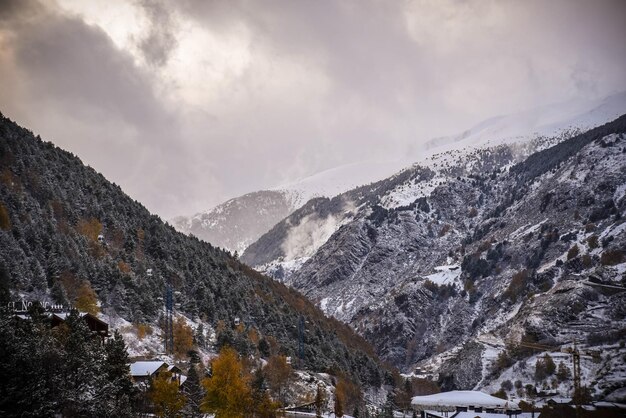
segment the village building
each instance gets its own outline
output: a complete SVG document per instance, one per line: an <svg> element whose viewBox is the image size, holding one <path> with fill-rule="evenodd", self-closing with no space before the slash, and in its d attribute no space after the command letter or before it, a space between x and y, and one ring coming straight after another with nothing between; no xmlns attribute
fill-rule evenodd
<svg viewBox="0 0 626 418"><path fill-rule="evenodd" d="M514 416L521 417L521 411L517 403L495 397L479 391L452 391L435 394L422 396L416 396L412 398L411 405L415 410L420 412L422 418L447 418L461 416L461 413L467 412L471 412L472 417L483 414L485 415Z"/></svg>
<svg viewBox="0 0 626 418"><path fill-rule="evenodd" d="M159 373L167 371L171 373L171 379L178 382L179 386L183 384L187 377L182 374L182 370L178 367L174 365L169 365L165 362L160 360L151 360L147 361L136 361L130 364L130 371L133 382L137 385L141 385L143 384L148 385L151 380L157 377Z"/></svg>
<svg viewBox="0 0 626 418"><path fill-rule="evenodd" d="M79 317L83 318L93 335L99 337L104 344L105 339L112 336L109 332L109 324L92 314L83 312L79 312ZM64 323L70 314L69 312L46 312L45 314L50 320L52 329ZM16 313L14 317L23 320L30 320L30 314L26 312Z"/></svg>

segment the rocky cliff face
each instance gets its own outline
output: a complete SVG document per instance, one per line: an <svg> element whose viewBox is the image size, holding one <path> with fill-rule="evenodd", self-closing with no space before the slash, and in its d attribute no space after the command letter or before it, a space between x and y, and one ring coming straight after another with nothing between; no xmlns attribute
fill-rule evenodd
<svg viewBox="0 0 626 418"><path fill-rule="evenodd" d="M556 346L577 340L586 344L595 332L610 336L619 334L626 325L623 311L626 233L623 216L626 209L626 116L611 123L565 140L542 138L535 142L437 155L426 166L416 166L384 181L306 206L273 228L243 254L244 259L305 293L328 314L347 322L377 347L379 355L407 371L434 374L446 388L492 387L512 367L532 356L514 358L512 364L494 365L498 354L523 338ZM289 238L302 231L313 233L332 217L329 238L300 252L290 252ZM601 361L587 366L589 384L599 393L616 389L607 383L615 374L598 375L606 364ZM623 350L618 347L608 353L619 360Z"/></svg>

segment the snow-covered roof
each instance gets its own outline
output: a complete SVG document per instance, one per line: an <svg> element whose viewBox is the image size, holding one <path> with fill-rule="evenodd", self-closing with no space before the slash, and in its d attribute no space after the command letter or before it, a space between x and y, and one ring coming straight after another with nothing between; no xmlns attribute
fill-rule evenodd
<svg viewBox="0 0 626 418"><path fill-rule="evenodd" d="M160 361L138 361L131 364L130 367L131 375L135 377L144 376L150 376L156 372L160 368L164 365L167 366L166 362Z"/></svg>
<svg viewBox="0 0 626 418"><path fill-rule="evenodd" d="M604 401L599 401L593 403L595 407L602 408L609 408L613 407L615 408L626 409L626 404Z"/></svg>
<svg viewBox="0 0 626 418"><path fill-rule="evenodd" d="M419 407L436 408L469 407L469 406L499 409L520 409L516 403L498 398L479 391L451 391L441 393L423 396L416 396L412 398L412 405Z"/></svg>
<svg viewBox="0 0 626 418"><path fill-rule="evenodd" d="M506 416L500 413L492 413L469 411L459 412L453 416L456 418L502 418ZM529 413L521 413L515 415L515 418L532 418L533 414L535 416L539 415L536 412L535 414Z"/></svg>

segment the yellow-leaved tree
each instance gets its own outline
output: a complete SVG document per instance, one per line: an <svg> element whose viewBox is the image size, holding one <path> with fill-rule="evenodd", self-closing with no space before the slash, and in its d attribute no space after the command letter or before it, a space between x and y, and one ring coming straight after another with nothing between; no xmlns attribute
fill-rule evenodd
<svg viewBox="0 0 626 418"><path fill-rule="evenodd" d="M290 364L288 364L286 357L281 355L275 355L270 357L267 364L264 369L270 388L283 405L285 402L285 390L289 385L293 374L293 370Z"/></svg>
<svg viewBox="0 0 626 418"><path fill-rule="evenodd" d="M99 234L101 234L103 227L99 220L95 218L91 218L89 219L82 219L78 221L77 228L78 232L83 235L90 239L92 242L96 242L98 238Z"/></svg>
<svg viewBox="0 0 626 418"><path fill-rule="evenodd" d="M0 201L0 229L6 230L10 230L11 228L11 223L9 213L6 207Z"/></svg>
<svg viewBox="0 0 626 418"><path fill-rule="evenodd" d="M91 287L89 281L83 281L77 291L75 300L74 305L75 308L82 312L87 312L96 316L99 312L99 308L97 304L97 296L95 292Z"/></svg>
<svg viewBox="0 0 626 418"><path fill-rule="evenodd" d="M174 322L173 325L174 351L175 355L179 358L182 358L186 356L188 351L193 347L193 331L191 327L187 324L184 318L179 316Z"/></svg>
<svg viewBox="0 0 626 418"><path fill-rule="evenodd" d="M252 399L249 378L245 373L241 362L236 351L229 347L225 347L221 349L219 356L214 359L211 363L212 376L209 378L204 379L202 383L205 389L206 393L201 406L201 411L214 414L216 418L235 418L244 417L251 407Z"/></svg>
<svg viewBox="0 0 626 418"><path fill-rule="evenodd" d="M167 371L161 371L151 383L149 394L150 399L154 405L155 413L158 417L169 418L179 417L179 413L184 406L186 401L185 397L179 390L179 385L177 381L172 379L172 374Z"/></svg>

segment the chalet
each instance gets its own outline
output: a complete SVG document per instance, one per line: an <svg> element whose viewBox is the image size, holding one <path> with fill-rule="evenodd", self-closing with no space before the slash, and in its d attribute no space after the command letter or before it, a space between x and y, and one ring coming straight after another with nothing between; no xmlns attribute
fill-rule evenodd
<svg viewBox="0 0 626 418"><path fill-rule="evenodd" d="M93 314L89 313L80 312L79 316L84 319L92 333L100 337L103 343L105 339L111 336L109 332L109 325L105 322ZM57 326L65 322L65 321L69 315L66 311L62 313L51 313L50 315L52 326L53 327Z"/></svg>
<svg viewBox="0 0 626 418"><path fill-rule="evenodd" d="M79 312L79 316L84 319L88 327L94 336L97 336L101 338L102 343L104 343L105 339L111 336L109 332L109 324L92 314L83 312ZM69 312L48 312L44 314L50 319L52 328L59 326L64 323L70 314ZM16 313L15 317L19 319L26 320L30 320L30 314L26 312Z"/></svg>
<svg viewBox="0 0 626 418"><path fill-rule="evenodd" d="M130 364L130 370L133 381L137 384L148 381L157 376L159 372L168 370L169 367L168 364L162 361L137 361Z"/></svg>
<svg viewBox="0 0 626 418"><path fill-rule="evenodd" d="M479 391L452 391L429 395L413 397L411 403L414 410L419 411L422 417L431 416L456 416L460 413L468 412L480 416L480 414L501 414L504 416L520 415L521 411L518 405L514 402L497 398ZM441 415L437 414L438 411Z"/></svg>
<svg viewBox="0 0 626 418"><path fill-rule="evenodd" d="M186 381L186 376L182 375L182 370L178 367L174 365L168 365L166 362L158 360L154 360L152 361L136 361L130 365L131 376L135 384L139 385L142 384L147 384L151 379L156 378L159 373L166 371L171 373L171 379L178 382L179 386Z"/></svg>

